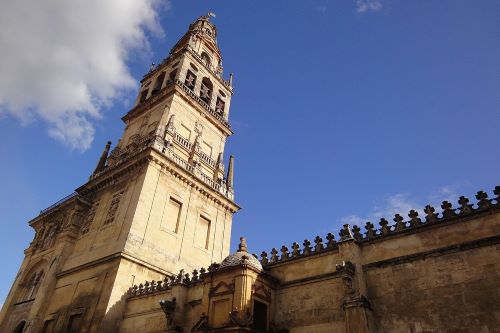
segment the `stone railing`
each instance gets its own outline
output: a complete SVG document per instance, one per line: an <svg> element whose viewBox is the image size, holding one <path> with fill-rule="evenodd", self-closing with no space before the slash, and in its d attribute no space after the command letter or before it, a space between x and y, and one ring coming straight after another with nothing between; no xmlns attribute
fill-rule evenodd
<svg viewBox="0 0 500 333"><path fill-rule="evenodd" d="M173 134L174 140L189 151L192 149L192 145L189 141L189 140L180 135L179 133L175 132Z"/></svg>
<svg viewBox="0 0 500 333"><path fill-rule="evenodd" d="M203 162L207 164L211 167L215 169L217 165L217 162L210 157L202 151L200 151L199 154L200 158Z"/></svg>
<svg viewBox="0 0 500 333"><path fill-rule="evenodd" d="M192 150L192 144L187 139L182 136L177 132L173 132L172 134L174 139L176 142L187 150L190 151ZM217 162L210 157L202 151L200 149L197 153L202 161L206 164L214 169L217 167Z"/></svg>
<svg viewBox="0 0 500 333"><path fill-rule="evenodd" d="M209 176L200 171L199 170L201 180L207 184L211 187L218 191L220 190L220 184L219 184L216 182Z"/></svg>
<svg viewBox="0 0 500 333"><path fill-rule="evenodd" d="M500 210L500 186L496 186L493 192L497 197L489 200L487 192L479 191L475 196L477 201L471 204L468 198L461 196L458 201L459 207L453 208L451 203L447 201L443 201L441 205L442 213L437 213L434 207L427 205L424 210L425 216L423 219L419 217L419 213L415 210L412 210L407 214L408 220L398 213L394 216L392 225L383 217L379 222L380 228L376 228L372 222L366 222L363 233L361 228L356 225L352 226L345 224L339 233L340 238L338 242L335 239L333 234L329 233L326 237L326 245L322 238L318 236L314 239L314 245L308 239L304 240L302 249L298 243L293 243L290 248L284 245L279 249L273 248L269 254L263 250L261 257L261 262L263 266L269 266L274 264L321 253L328 251L337 249L339 242L351 240L361 243L368 242L390 236L414 231L448 222L456 221L489 211Z"/></svg>
<svg viewBox="0 0 500 333"><path fill-rule="evenodd" d="M231 128L227 120L214 110L210 108L210 106L198 96L187 86L181 81L178 79L175 80L176 85L180 87L192 98L201 106L211 115L215 118L224 126L229 129Z"/></svg>
<svg viewBox="0 0 500 333"><path fill-rule="evenodd" d="M156 148L160 152L171 161L191 174L216 191L229 198L228 193L223 186L201 171L201 168L196 167L175 153L170 146L171 144L158 135L152 135L139 137L130 144L124 148L115 147L111 153L108 159L113 161L111 165L106 166L104 170L91 176L90 180L93 180L109 170L137 155L141 152L150 147ZM179 135L178 138L183 138ZM187 142L187 144L192 145Z"/></svg>

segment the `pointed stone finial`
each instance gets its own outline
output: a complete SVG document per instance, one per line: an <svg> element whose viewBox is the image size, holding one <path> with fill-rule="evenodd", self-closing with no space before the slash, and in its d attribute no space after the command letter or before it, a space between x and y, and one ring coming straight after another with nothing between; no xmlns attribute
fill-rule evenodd
<svg viewBox="0 0 500 333"><path fill-rule="evenodd" d="M246 238L245 237L240 237L240 242L238 246L238 252L249 252L247 251L247 247Z"/></svg>
<svg viewBox="0 0 500 333"><path fill-rule="evenodd" d="M232 87L233 85L233 73L230 73L229 80L229 86Z"/></svg>
<svg viewBox="0 0 500 333"><path fill-rule="evenodd" d="M232 189L234 184L234 157L232 154L229 159L229 163L228 168L226 180L226 185L228 189Z"/></svg>
<svg viewBox="0 0 500 333"><path fill-rule="evenodd" d="M111 144L111 141L108 141L101 156L95 169L93 173L93 175L101 171L105 168L105 166L108 156Z"/></svg>

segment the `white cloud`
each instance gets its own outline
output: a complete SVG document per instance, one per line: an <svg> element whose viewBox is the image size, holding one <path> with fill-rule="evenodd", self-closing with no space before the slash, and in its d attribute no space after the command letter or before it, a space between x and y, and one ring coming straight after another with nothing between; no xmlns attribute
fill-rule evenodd
<svg viewBox="0 0 500 333"><path fill-rule="evenodd" d="M357 226L364 225L368 220L375 224L382 218L386 218L391 223L394 215L399 213L405 217L410 210L414 209L422 213L421 209L423 206L410 199L409 194L398 193L400 194L391 195L386 197L380 202L375 203L375 204L371 211L365 218L357 215L349 215L341 218L342 224L359 225Z"/></svg>
<svg viewBox="0 0 500 333"><path fill-rule="evenodd" d="M452 202L456 200L459 196L457 193L458 186L454 185L452 186L444 186L440 188L434 192L429 195L429 202L436 203L441 203L446 200L447 201Z"/></svg>
<svg viewBox="0 0 500 333"><path fill-rule="evenodd" d="M383 7L382 2L379 0L356 0L356 5L358 14L359 13L363 13L371 11L372 12L376 12L382 9Z"/></svg>
<svg viewBox="0 0 500 333"><path fill-rule="evenodd" d="M426 203L420 200L412 199L412 195L405 193L401 193L387 196L381 202L376 202L371 210L366 216L352 215L348 215L341 218L341 223L360 226L365 224L368 221L370 221L378 226L379 218L386 218L391 224L395 214L401 214L405 219L409 219L407 215L410 210L416 210L421 217L425 216L423 209L428 204L432 204L436 209L436 213L441 211L440 204L445 200L455 203L459 196L457 193L457 186L444 186L428 194Z"/></svg>
<svg viewBox="0 0 500 333"><path fill-rule="evenodd" d="M99 119L104 108L126 92L136 87L136 83L130 73L126 63L128 56L132 50L148 50L147 31L159 35L163 33L158 21L158 10L168 4L159 0L77 0L67 1L41 0L35 1L25 0L3 1L0 14L0 112L18 117L24 125L41 118L48 123L50 136L75 149L86 150L93 140L94 130L93 122Z"/></svg>

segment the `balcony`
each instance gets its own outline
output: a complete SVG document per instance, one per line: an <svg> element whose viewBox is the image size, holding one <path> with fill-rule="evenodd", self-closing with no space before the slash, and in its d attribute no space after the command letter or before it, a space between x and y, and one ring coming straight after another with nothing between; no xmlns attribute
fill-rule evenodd
<svg viewBox="0 0 500 333"><path fill-rule="evenodd" d="M175 131L172 135L173 135L174 141L184 148L189 152L193 151L192 150L192 144L185 138ZM196 152L200 158L202 162L206 164L210 167L214 169L216 169L217 165L217 161L214 160L209 156L202 151L200 150Z"/></svg>
<svg viewBox="0 0 500 333"><path fill-rule="evenodd" d="M115 148L109 156L114 161L102 171L92 176L90 180L92 180L100 176L132 158L148 148L153 148L164 155L168 160L180 167L207 185L211 188L224 196L229 197L225 187L213 180L213 177L204 173L199 167L196 167L175 153L168 142L164 140L161 136L155 135L149 135L147 136L138 137L135 141L124 148ZM182 142L183 146L191 148L193 146L186 139L179 135L173 136L178 143ZM216 162L205 154L201 152L199 157L208 164L216 166Z"/></svg>

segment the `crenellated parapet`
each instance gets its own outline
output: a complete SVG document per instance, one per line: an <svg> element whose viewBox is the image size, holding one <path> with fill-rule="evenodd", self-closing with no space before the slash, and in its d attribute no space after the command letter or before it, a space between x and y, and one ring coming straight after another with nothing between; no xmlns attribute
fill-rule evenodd
<svg viewBox="0 0 500 333"><path fill-rule="evenodd" d="M194 286L203 281L206 276L218 269L220 265L216 263L213 263L207 268L194 269L190 274L184 270L180 270L178 274L166 276L163 280L156 280L146 281L137 285L135 285L128 290L128 298L158 294L169 290L176 286L180 286L188 288Z"/></svg>
<svg viewBox="0 0 500 333"><path fill-rule="evenodd" d="M302 244L302 249L298 242L293 243L289 249L286 245L281 246L279 250L275 248L272 249L269 255L265 250L260 254L261 259L260 261L263 266L267 266L281 262L292 260L330 251L338 250L338 244L333 233L328 233L325 238L325 242L321 236L316 236L312 242L306 238Z"/></svg>
<svg viewBox="0 0 500 333"><path fill-rule="evenodd" d="M440 207L442 211L437 213L435 206L427 205L423 210L424 216L420 216L419 212L415 210L411 210L406 214L407 218L400 214L395 214L391 222L385 218L381 218L377 225L371 222L366 222L363 230L357 225L352 226L345 224L339 232L339 241L335 240L335 236L331 233L327 234L324 241L322 237L316 236L312 242L306 238L302 243L302 247L296 241L289 247L285 245L278 248L273 248L268 254L265 250L260 254L261 259L261 263L264 267L297 259L332 251L338 250L338 243L351 240L358 242L368 242L399 234L415 232L415 231L442 224L457 222L477 215L500 210L500 186L496 186L493 191L495 198L489 198L488 194L484 191L478 191L475 197L477 202L473 202L468 198L464 196L460 196L457 202L458 206L453 207L452 203L448 201L443 201Z"/></svg>
<svg viewBox="0 0 500 333"><path fill-rule="evenodd" d="M423 209L424 216L420 216L418 211L412 209L406 214L407 218L400 214L395 214L392 225L386 218L381 218L378 224L379 228L371 222L366 222L363 232L359 227L355 225L351 228L346 224L339 234L343 237L350 231L351 233L350 237L354 238L357 241L364 242L406 232L410 232L436 225L456 221L490 211L491 212L500 209L500 186L496 186L493 192L497 197L490 199L485 191L478 191L475 197L477 201L471 204L470 199L464 196L460 196L457 202L458 206L453 207L452 203L448 201L443 201L440 206L441 212L437 212L434 206L428 205Z"/></svg>

